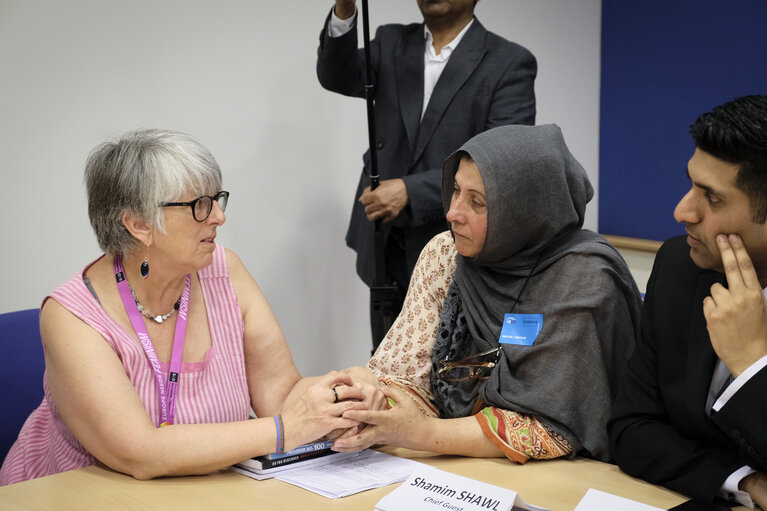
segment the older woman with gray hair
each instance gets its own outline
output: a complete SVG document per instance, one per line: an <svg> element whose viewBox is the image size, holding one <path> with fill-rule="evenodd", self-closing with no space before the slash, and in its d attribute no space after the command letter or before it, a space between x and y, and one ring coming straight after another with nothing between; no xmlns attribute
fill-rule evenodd
<svg viewBox="0 0 767 511"><path fill-rule="evenodd" d="M403 310L368 365L369 378L386 386L385 394L395 405L388 411L350 410L343 416L369 424L365 429L348 433L334 443L337 450L356 450L379 442L441 453L483 457L505 456L514 461L584 455L601 460L610 459L605 427L618 376L633 348L640 307L639 293L626 265L615 249L599 235L582 228L586 205L594 193L585 172L568 149L557 125L496 127L473 138L447 159L443 167L443 203L451 230L435 237L424 249L415 268Z"/></svg>
<svg viewBox="0 0 767 511"><path fill-rule="evenodd" d="M224 224L229 192L222 190L220 168L209 152L186 134L165 131L147 130L128 133L119 140L98 146L89 157L85 172L90 220L104 254L44 299L40 320L46 360L43 401L25 423L0 472L0 484L8 484L99 463L142 480L158 476L208 473L256 455L286 450L344 428L353 428L358 422L341 416L347 410L364 408L383 397L379 390L354 384L349 374L333 372L321 377L302 379L293 361L282 332L261 291L236 254L214 243L218 228ZM248 420L251 406L259 418Z"/></svg>

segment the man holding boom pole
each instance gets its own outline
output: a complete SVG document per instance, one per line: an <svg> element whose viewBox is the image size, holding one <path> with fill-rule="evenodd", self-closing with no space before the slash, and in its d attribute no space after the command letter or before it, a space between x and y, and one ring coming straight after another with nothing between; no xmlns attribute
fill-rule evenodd
<svg viewBox="0 0 767 511"><path fill-rule="evenodd" d="M374 286L375 274L374 221L380 221L383 234L383 254L387 280L401 291L394 308L395 317L401 308L412 270L422 249L433 236L447 229L440 195L442 162L451 153L476 134L496 126L508 124L535 124L534 82L537 71L536 58L526 49L486 30L474 15L477 0L417 0L424 23L384 25L378 28L369 48L374 82L376 146L381 184L374 190L370 189L370 152L363 156L364 168L359 181L346 239L347 245L357 252L357 273L368 286ZM357 47L357 14L355 0L336 0L321 32L317 66L318 80L326 89L349 96L365 97L365 53ZM374 350L386 334L387 325L372 313L371 322Z"/></svg>

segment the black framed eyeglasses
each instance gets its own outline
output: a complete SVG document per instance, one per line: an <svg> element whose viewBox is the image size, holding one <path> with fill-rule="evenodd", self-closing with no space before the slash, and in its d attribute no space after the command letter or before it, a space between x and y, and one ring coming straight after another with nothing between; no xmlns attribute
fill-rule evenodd
<svg viewBox="0 0 767 511"><path fill-rule="evenodd" d="M481 380L485 380L489 378L493 368L495 367L500 357L500 346L490 350L468 356L456 361L441 360L438 375L441 379L449 383L454 382L459 382L476 379ZM495 355L494 360L481 360L485 357L489 357Z"/></svg>
<svg viewBox="0 0 767 511"><path fill-rule="evenodd" d="M192 210L194 219L199 222L205 221L209 216L212 210L213 205L213 201L217 201L223 213L226 209L230 193L227 191L220 191L213 196L201 196L191 201L183 202L165 202L160 204L161 207L190 206Z"/></svg>

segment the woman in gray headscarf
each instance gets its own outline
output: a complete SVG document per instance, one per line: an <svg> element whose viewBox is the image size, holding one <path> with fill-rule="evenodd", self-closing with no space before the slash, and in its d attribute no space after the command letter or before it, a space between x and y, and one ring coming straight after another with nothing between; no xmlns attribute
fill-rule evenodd
<svg viewBox="0 0 767 511"><path fill-rule="evenodd" d="M385 411L348 411L343 416L369 424L363 431L351 431L335 441L336 450L354 450L381 443L437 452L475 456L505 456L516 461L583 455L609 460L608 442L605 429L617 379L633 347L640 309L639 293L626 265L615 249L597 233L582 229L585 209L594 192L582 167L570 153L557 126L501 126L474 137L445 161L443 168L443 202L452 231L438 235L422 250L402 312L367 367L383 385L393 407Z"/></svg>

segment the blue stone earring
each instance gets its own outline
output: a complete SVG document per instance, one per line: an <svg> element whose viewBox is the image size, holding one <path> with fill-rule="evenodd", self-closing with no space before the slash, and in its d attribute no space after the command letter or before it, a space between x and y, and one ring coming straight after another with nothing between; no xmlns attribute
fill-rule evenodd
<svg viewBox="0 0 767 511"><path fill-rule="evenodd" d="M149 271L148 256L146 256L143 261L140 267L140 272L143 279L147 278Z"/></svg>

